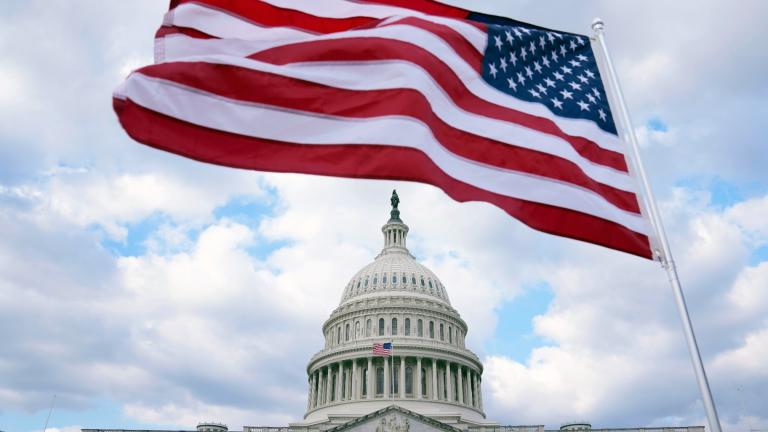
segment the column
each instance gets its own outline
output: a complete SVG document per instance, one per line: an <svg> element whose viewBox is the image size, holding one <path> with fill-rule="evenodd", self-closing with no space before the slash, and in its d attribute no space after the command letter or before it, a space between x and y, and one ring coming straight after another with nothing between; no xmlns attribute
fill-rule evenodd
<svg viewBox="0 0 768 432"><path fill-rule="evenodd" d="M432 400L439 400L438 396L437 373L437 368L436 359L433 358L432 361L431 372L432 370Z"/></svg>
<svg viewBox="0 0 768 432"><path fill-rule="evenodd" d="M345 367L346 377L344 380L344 391L346 396L345 400L350 400L351 398L351 368L352 367L349 366Z"/></svg>
<svg viewBox="0 0 768 432"><path fill-rule="evenodd" d="M416 399L421 399L423 390L422 387L422 368L421 357L417 357L416 374L416 385L414 386L416 393Z"/></svg>
<svg viewBox="0 0 768 432"><path fill-rule="evenodd" d="M335 401L338 402L342 400L343 391L342 393L343 385L343 362L339 362L337 365L337 372L335 390Z"/></svg>
<svg viewBox="0 0 768 432"><path fill-rule="evenodd" d="M314 400L315 386L314 388L315 380L315 375L313 371L310 375L309 384L310 385L309 392L308 410L311 410L314 406Z"/></svg>
<svg viewBox="0 0 768 432"><path fill-rule="evenodd" d="M445 374L446 390L446 400L453 403L453 398L451 368L451 362L446 362Z"/></svg>
<svg viewBox="0 0 768 432"><path fill-rule="evenodd" d="M375 389L373 385L373 378L375 374L373 367L372 357L368 357L368 367L367 372L368 370L367 385L367 392L366 399L373 399L373 394L374 396Z"/></svg>
<svg viewBox="0 0 768 432"><path fill-rule="evenodd" d="M348 383L349 375L346 367L343 361L339 363L340 367L339 376L341 380L341 386L340 393L341 397L340 400L346 400L349 398L348 387Z"/></svg>
<svg viewBox="0 0 768 432"><path fill-rule="evenodd" d="M383 397L388 399L390 392L390 382L391 380L389 366L389 357L385 356L384 359L384 388Z"/></svg>
<svg viewBox="0 0 768 432"><path fill-rule="evenodd" d="M463 379L462 374L463 376L462 368L461 364L458 364L457 367L457 390L456 388L458 399L458 403L463 405L464 401L464 392Z"/></svg>
<svg viewBox="0 0 768 432"><path fill-rule="evenodd" d="M343 364L340 362L337 367L336 388L335 387L336 392L335 399L336 402L340 401L341 397L341 386L342 370Z"/></svg>
<svg viewBox="0 0 768 432"><path fill-rule="evenodd" d="M473 406L477 408L479 407L477 392L477 380L476 382L477 373L473 371L472 378L472 384L473 402Z"/></svg>
<svg viewBox="0 0 768 432"><path fill-rule="evenodd" d="M326 405L330 403L331 399L331 388L332 390L331 381L332 377L331 372L331 366L330 363L327 367L327 374L326 381L325 386L326 384L326 396L325 403Z"/></svg>
<svg viewBox="0 0 768 432"><path fill-rule="evenodd" d="M359 382L357 374L358 374L357 362L354 358L352 366L352 388L350 394L352 400L358 399L359 389Z"/></svg>
<svg viewBox="0 0 768 432"><path fill-rule="evenodd" d="M479 374L477 377L477 388L478 394L477 392L478 404L478 408L483 411L482 389L481 384L481 377Z"/></svg>
<svg viewBox="0 0 768 432"><path fill-rule="evenodd" d="M466 381L465 385L467 389L465 399L467 400L465 401L467 405L472 406L472 402L471 385L470 387L471 381L471 371L470 367L467 367L466 374Z"/></svg>
<svg viewBox="0 0 768 432"><path fill-rule="evenodd" d="M323 375L321 369L318 369L318 386L316 398L316 407L321 406L324 393L323 380Z"/></svg>
<svg viewBox="0 0 768 432"><path fill-rule="evenodd" d="M313 408L316 408L319 404L319 394L320 390L321 374L319 370L315 370L315 390L313 402Z"/></svg>
<svg viewBox="0 0 768 432"><path fill-rule="evenodd" d="M308 392L307 411L311 409L312 396L313 390L313 377L314 376L310 375L308 381Z"/></svg>
<svg viewBox="0 0 768 432"><path fill-rule="evenodd" d="M405 357L400 357L400 370L399 383L400 397L401 399L405 399L406 395L405 386Z"/></svg>

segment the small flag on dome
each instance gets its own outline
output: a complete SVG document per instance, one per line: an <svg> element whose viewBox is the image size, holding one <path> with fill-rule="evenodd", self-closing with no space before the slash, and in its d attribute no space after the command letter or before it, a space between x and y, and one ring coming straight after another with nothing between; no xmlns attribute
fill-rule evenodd
<svg viewBox="0 0 768 432"><path fill-rule="evenodd" d="M391 341L386 343L374 343L373 346L373 352L372 350L373 355L382 356L390 356L392 352L392 345Z"/></svg>

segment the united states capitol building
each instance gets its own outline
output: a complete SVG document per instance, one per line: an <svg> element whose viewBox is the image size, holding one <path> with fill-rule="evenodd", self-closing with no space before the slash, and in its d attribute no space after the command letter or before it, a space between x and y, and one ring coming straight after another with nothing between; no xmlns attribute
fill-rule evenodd
<svg viewBox="0 0 768 432"><path fill-rule="evenodd" d="M390 218L382 228L384 247L375 259L356 273L344 288L340 303L322 326L326 345L310 359L307 367L308 393L306 411L302 420L285 426L242 426L243 432L515 432L544 432L543 425L504 426L487 419L484 410L482 386L483 365L478 357L464 345L469 327L451 303L445 286L433 272L415 260L407 247L408 227L400 217L398 196L393 192ZM666 428L594 429L587 423L573 423L561 426L560 430L577 430L639 432L704 432L704 426ZM201 432L228 432L228 426L219 423L205 422L192 429ZM391 355L373 355L373 343L392 343ZM85 432L107 432L128 431L119 429L81 429Z"/></svg>

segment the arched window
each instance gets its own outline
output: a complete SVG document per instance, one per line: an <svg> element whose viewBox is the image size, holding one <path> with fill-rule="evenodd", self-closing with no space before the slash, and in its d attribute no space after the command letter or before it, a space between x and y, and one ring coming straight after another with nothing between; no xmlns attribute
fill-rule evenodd
<svg viewBox="0 0 768 432"><path fill-rule="evenodd" d="M367 396L368 388L368 368L364 368L362 374L363 378L362 387L362 396Z"/></svg>
<svg viewBox="0 0 768 432"><path fill-rule="evenodd" d="M397 284L397 277L396 273L393 273L392 276L392 282L393 284Z"/></svg>
<svg viewBox="0 0 768 432"><path fill-rule="evenodd" d="M356 321L355 325L355 329L354 338L356 339L360 338L361 335L360 330L360 321Z"/></svg>
<svg viewBox="0 0 768 432"><path fill-rule="evenodd" d="M367 277L364 283L364 287L367 287L368 285L368 283L369 281Z"/></svg>
<svg viewBox="0 0 768 432"><path fill-rule="evenodd" d="M421 277L420 282L421 286L424 287L425 285L424 279L422 278Z"/></svg>
<svg viewBox="0 0 768 432"><path fill-rule="evenodd" d="M421 372L421 388L422 396L425 397L427 396L427 378L426 369L422 367Z"/></svg>
<svg viewBox="0 0 768 432"><path fill-rule="evenodd" d="M384 390L384 371L383 367L378 367L376 370L376 394L378 395L382 395Z"/></svg>
<svg viewBox="0 0 768 432"><path fill-rule="evenodd" d="M340 344L341 338L341 326L338 326L337 329L337 341L336 343L337 345Z"/></svg>
<svg viewBox="0 0 768 432"><path fill-rule="evenodd" d="M430 290L434 288L433 287L431 279L427 281L429 282L428 283Z"/></svg>
<svg viewBox="0 0 768 432"><path fill-rule="evenodd" d="M378 284L377 283L377 275L374 275L373 282L374 285Z"/></svg>
<svg viewBox="0 0 768 432"><path fill-rule="evenodd" d="M405 390L406 394L413 394L413 374L412 367L408 366L405 370Z"/></svg>
<svg viewBox="0 0 768 432"><path fill-rule="evenodd" d="M392 326L391 324L392 335L397 335L398 333L398 325L397 318L392 318Z"/></svg>
<svg viewBox="0 0 768 432"><path fill-rule="evenodd" d="M450 326L448 327L448 331L449 343L452 344L453 342L453 336L452 327Z"/></svg>
<svg viewBox="0 0 768 432"><path fill-rule="evenodd" d="M409 318L405 318L404 323L404 335L406 336L410 336L410 320Z"/></svg>
<svg viewBox="0 0 768 432"><path fill-rule="evenodd" d="M432 339L434 339L434 323L435 322L431 321L429 323L429 337Z"/></svg>
<svg viewBox="0 0 768 432"><path fill-rule="evenodd" d="M407 277L404 273L402 276L402 283L405 284L407 283Z"/></svg>
<svg viewBox="0 0 768 432"><path fill-rule="evenodd" d="M372 336L371 335L372 329L372 324L371 319L367 319L366 324L365 336L368 337Z"/></svg>
<svg viewBox="0 0 768 432"><path fill-rule="evenodd" d="M440 322L439 329L439 336L441 341L444 341L444 325L441 323Z"/></svg>
<svg viewBox="0 0 768 432"><path fill-rule="evenodd" d="M385 332L385 322L383 318L380 318L379 321L379 336L384 336Z"/></svg>
<svg viewBox="0 0 768 432"><path fill-rule="evenodd" d="M347 323L345 326L345 341L349 341L350 337L350 324Z"/></svg>
<svg viewBox="0 0 768 432"><path fill-rule="evenodd" d="M385 273L382 278L382 283L385 284L387 283L387 277Z"/></svg>
<svg viewBox="0 0 768 432"><path fill-rule="evenodd" d="M412 284L415 285L416 285L417 282L416 281L415 275L412 275Z"/></svg>

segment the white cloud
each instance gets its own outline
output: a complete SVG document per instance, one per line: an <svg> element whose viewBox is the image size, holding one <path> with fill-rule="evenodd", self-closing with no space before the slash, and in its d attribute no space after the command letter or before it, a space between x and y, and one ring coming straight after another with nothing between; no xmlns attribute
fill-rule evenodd
<svg viewBox="0 0 768 432"><path fill-rule="evenodd" d="M487 357L485 382L492 392L491 409L503 418L516 423L565 421L583 417L603 426L623 426L664 423L693 424L701 414L693 376L669 287L661 270L656 264L627 260L611 252L593 248L584 255L570 258L570 263L556 263L545 278L556 295L547 312L534 319L534 334L554 342L555 346L534 349L529 359L522 363L500 356ZM734 383L741 386L742 397L765 400L768 371L764 364L768 342L764 319L768 314L766 262L751 268L747 265L749 233L732 219L732 208L718 212L678 190L680 204L666 207L677 210L667 222L675 235L683 285L693 311L707 311L692 316L709 371L714 394L727 418L732 418L741 408L732 397ZM738 204L749 208L764 199L760 197ZM765 417L764 409L753 406L748 413ZM728 338L741 340L734 348ZM748 375L752 381L749 385L744 381Z"/></svg>
<svg viewBox="0 0 768 432"><path fill-rule="evenodd" d="M62 395L62 409L80 409L107 398L123 405L125 414L135 420L188 427L205 418L233 424L282 424L301 415L305 400L304 362L322 345L320 325L337 303L345 282L378 252L392 186L401 191L403 217L411 227L411 250L441 277L455 306L470 325L469 345L479 353L497 323L496 306L521 294L526 285L548 281L555 298L547 311L533 320L534 334L554 342L554 346L535 349L526 363L495 355L488 356L485 385L489 418L511 423L552 423L584 416L602 426L704 422L668 287L658 267L632 257L535 232L483 203L455 203L434 187L413 184L252 173L200 164L132 143L120 130L109 105L111 91L125 73L153 56L151 38L168 3L152 1L107 4L93 0L80 3L38 1L10 7L0 19L0 113L0 300L0 377L0 405L10 412L46 408L51 389ZM720 176L730 182L756 182L759 194L765 190L762 122L766 115L766 59L755 55L766 35L764 2L723 3L655 2L635 5L593 1L555 8L535 1L484 2L483 7L546 25L585 33L594 14L607 19L609 41L636 121L659 117L670 127L666 133L639 128L651 177L660 194L690 307L723 421L729 431L768 425L765 369L757 360L766 358L766 263L748 264L751 253L768 239L768 196L744 200L722 211L709 207L710 195L670 186L693 176ZM131 226L159 212L169 217L148 236L146 254L124 259L105 251L92 227L100 227L112 239L123 239ZM213 209L243 194L267 200L276 195L275 213L253 225L213 216Z"/></svg>

